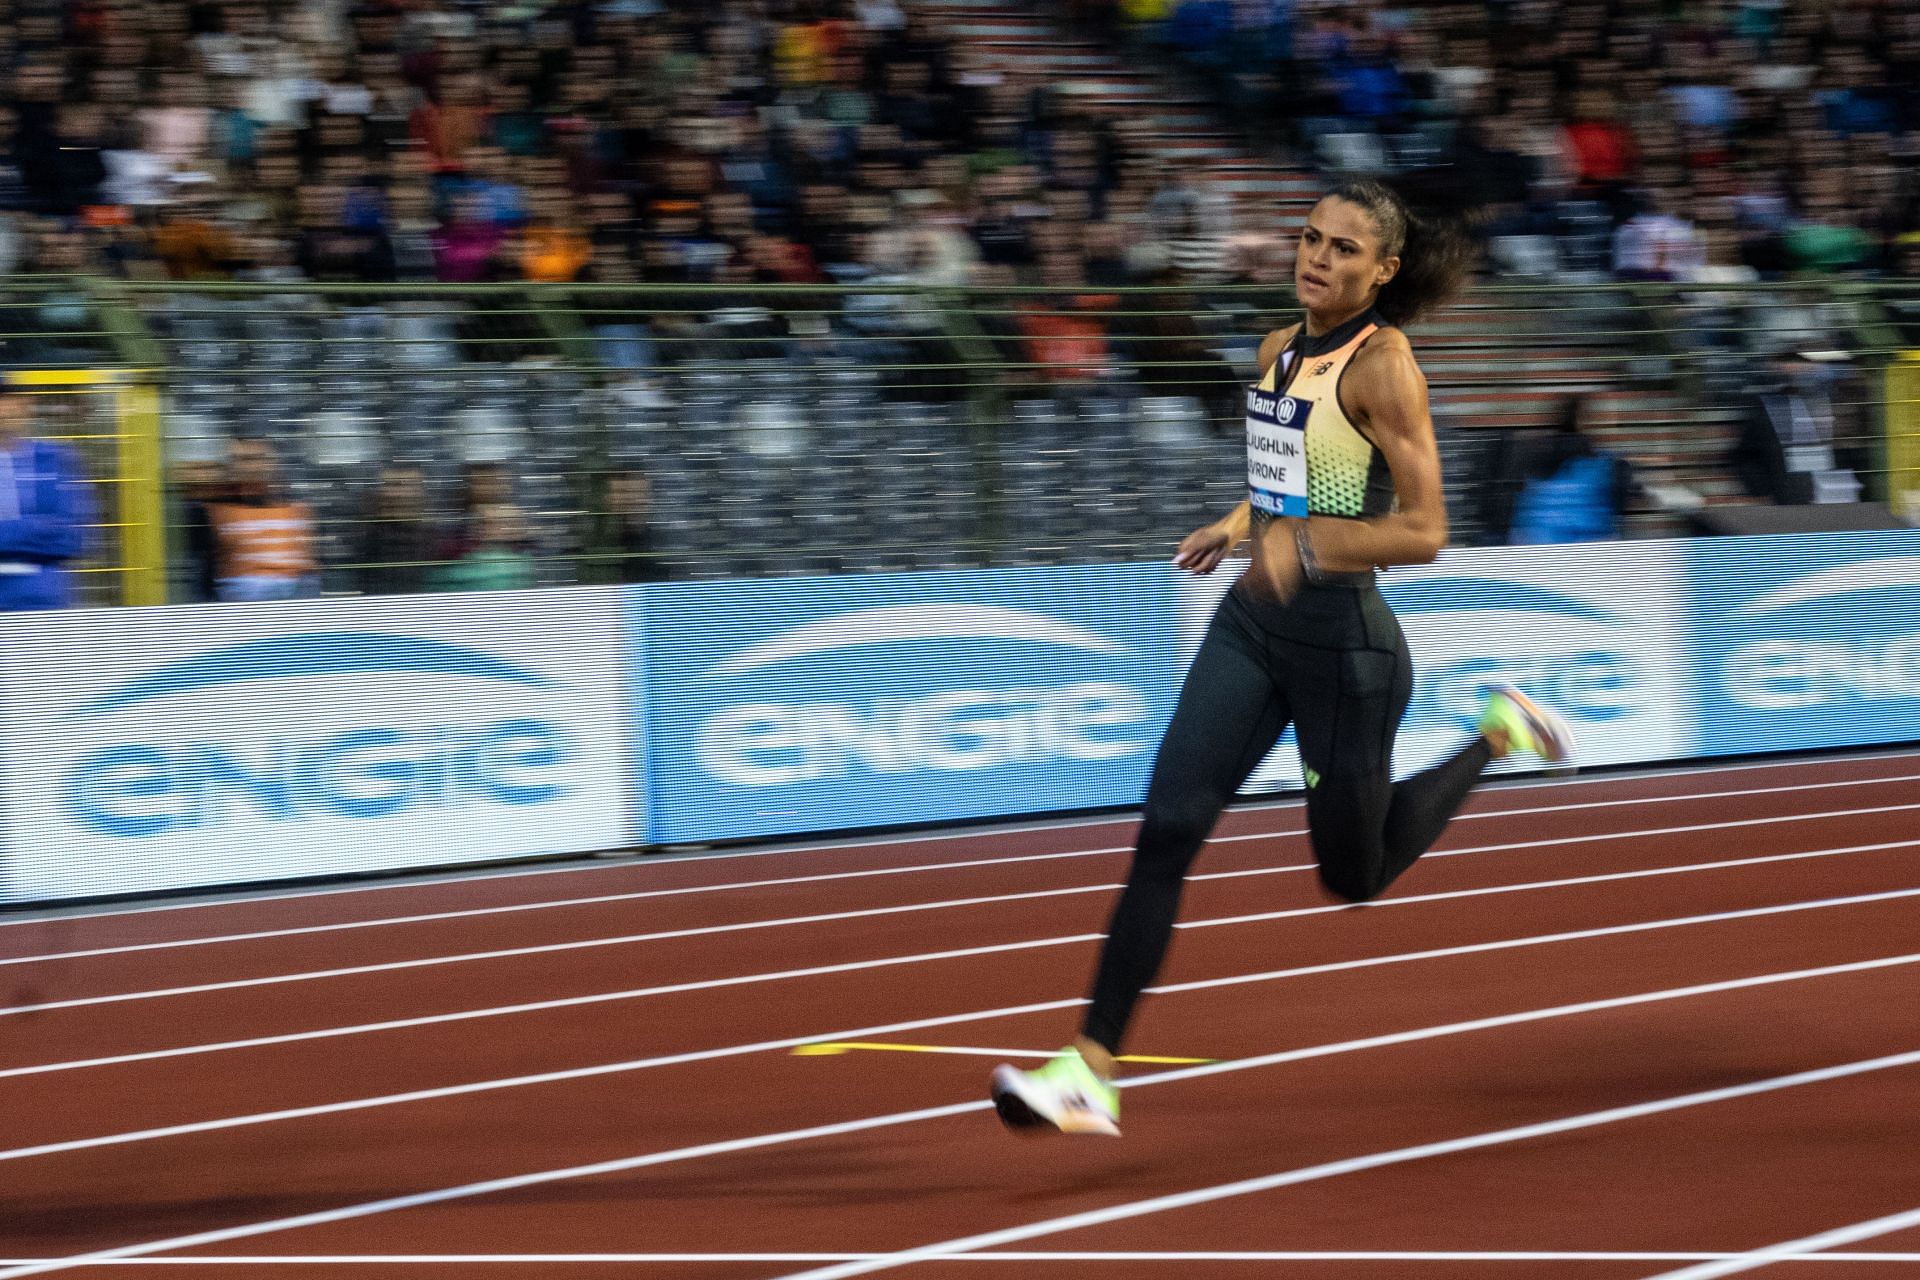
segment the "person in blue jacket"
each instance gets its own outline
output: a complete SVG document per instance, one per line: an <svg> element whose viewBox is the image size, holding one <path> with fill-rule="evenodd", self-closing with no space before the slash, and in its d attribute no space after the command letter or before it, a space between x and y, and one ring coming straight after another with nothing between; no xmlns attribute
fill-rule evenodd
<svg viewBox="0 0 1920 1280"><path fill-rule="evenodd" d="M64 608L74 603L74 577L66 565L85 554L88 527L93 521L93 504L80 462L72 450L55 443L27 438L34 414L30 397L0 376L0 612Z"/></svg>

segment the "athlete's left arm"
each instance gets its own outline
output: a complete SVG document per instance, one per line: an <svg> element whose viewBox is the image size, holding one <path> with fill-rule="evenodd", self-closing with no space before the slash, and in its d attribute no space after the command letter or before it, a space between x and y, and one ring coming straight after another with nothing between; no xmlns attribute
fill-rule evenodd
<svg viewBox="0 0 1920 1280"><path fill-rule="evenodd" d="M1391 329L1361 350L1346 373L1343 399L1356 424L1383 454L1391 474L1398 504L1394 513L1361 520L1317 517L1308 522L1314 560L1323 571L1355 572L1378 566L1430 563L1447 544L1448 534L1441 469L1425 379L1403 335Z"/></svg>

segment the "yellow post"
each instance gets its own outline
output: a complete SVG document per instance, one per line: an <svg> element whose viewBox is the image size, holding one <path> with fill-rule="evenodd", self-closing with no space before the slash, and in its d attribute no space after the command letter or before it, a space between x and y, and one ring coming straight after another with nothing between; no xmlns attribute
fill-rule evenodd
<svg viewBox="0 0 1920 1280"><path fill-rule="evenodd" d="M167 552L158 389L140 382L122 387L118 399L120 446L122 556L126 569L124 601L131 605L156 605L167 603Z"/></svg>
<svg viewBox="0 0 1920 1280"><path fill-rule="evenodd" d="M1905 351L1888 364L1885 376L1885 421L1888 476L1888 502L1895 512L1910 522L1920 524L1920 351Z"/></svg>

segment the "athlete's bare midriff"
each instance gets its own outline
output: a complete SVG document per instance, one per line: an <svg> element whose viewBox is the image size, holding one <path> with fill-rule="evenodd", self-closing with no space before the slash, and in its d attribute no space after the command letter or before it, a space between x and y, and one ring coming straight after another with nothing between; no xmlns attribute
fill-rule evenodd
<svg viewBox="0 0 1920 1280"><path fill-rule="evenodd" d="M1250 526L1249 539L1251 563L1240 579L1242 585L1266 597L1283 598L1290 594L1298 578L1298 553L1295 547L1296 529L1306 522L1297 517L1277 516L1256 513Z"/></svg>

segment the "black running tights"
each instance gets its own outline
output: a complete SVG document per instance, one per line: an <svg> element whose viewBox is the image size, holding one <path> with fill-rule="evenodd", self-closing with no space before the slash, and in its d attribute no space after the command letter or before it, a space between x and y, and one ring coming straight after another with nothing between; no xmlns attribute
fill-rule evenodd
<svg viewBox="0 0 1920 1280"><path fill-rule="evenodd" d="M1389 775L1392 744L1411 694L1411 662L1399 625L1374 587L1309 588L1288 605L1261 601L1238 586L1224 600L1191 667L1154 765L1130 876L1112 917L1084 1026L1085 1036L1116 1054L1138 997L1160 969L1171 937L1186 875L1221 812L1291 722L1295 725L1307 781L1307 818L1320 878L1331 893L1356 903L1379 895L1438 838L1490 761L1489 744L1478 736L1452 757L1395 785Z"/></svg>

